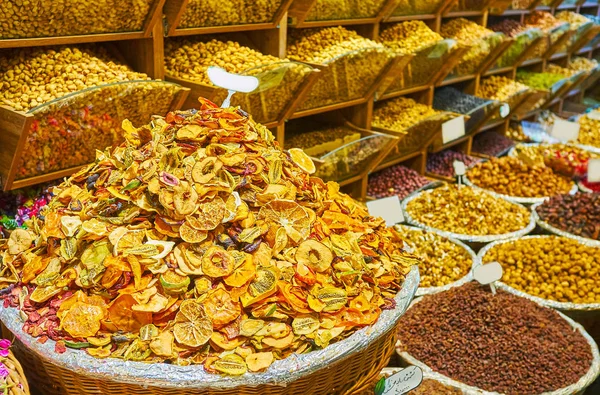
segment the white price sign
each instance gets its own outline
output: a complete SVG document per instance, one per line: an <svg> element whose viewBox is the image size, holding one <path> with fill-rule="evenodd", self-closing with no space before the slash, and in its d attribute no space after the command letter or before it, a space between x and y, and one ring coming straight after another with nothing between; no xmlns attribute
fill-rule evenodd
<svg viewBox="0 0 600 395"><path fill-rule="evenodd" d="M587 180L588 182L592 183L596 183L600 182L600 159L590 159L588 163Z"/></svg>
<svg viewBox="0 0 600 395"><path fill-rule="evenodd" d="M494 283L502 278L503 273L503 269L499 262L491 262L489 263L480 265L476 267L473 271L473 276L476 281L483 285L489 284L494 294L496 293Z"/></svg>
<svg viewBox="0 0 600 395"><path fill-rule="evenodd" d="M443 144L446 144L459 138L465 136L465 121L464 116L460 116L442 124L442 136Z"/></svg>
<svg viewBox="0 0 600 395"><path fill-rule="evenodd" d="M500 115L502 118L506 118L510 113L510 105L507 103L503 103L500 108L499 111Z"/></svg>
<svg viewBox="0 0 600 395"><path fill-rule="evenodd" d="M386 378L377 383L375 390L375 395L402 395L418 387L422 383L423 375L421 368L414 366L410 366Z"/></svg>
<svg viewBox="0 0 600 395"><path fill-rule="evenodd" d="M465 163L461 161L456 160L453 162L453 166L455 173L455 175L461 177L459 176L464 176L466 172L466 168Z"/></svg>
<svg viewBox="0 0 600 395"><path fill-rule="evenodd" d="M404 216L399 197L397 196L389 197L366 202L369 214L374 217L380 217L384 219L388 228L404 221Z"/></svg>
<svg viewBox="0 0 600 395"><path fill-rule="evenodd" d="M550 135L560 141L566 142L571 141L577 141L579 133L580 125L579 123L556 119L550 131Z"/></svg>

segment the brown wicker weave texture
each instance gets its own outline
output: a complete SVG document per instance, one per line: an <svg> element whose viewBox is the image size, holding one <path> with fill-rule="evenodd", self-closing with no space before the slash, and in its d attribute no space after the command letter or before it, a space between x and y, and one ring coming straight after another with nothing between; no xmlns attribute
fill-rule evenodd
<svg viewBox="0 0 600 395"><path fill-rule="evenodd" d="M88 394L109 395L186 395L194 394L213 395L268 395L283 394L298 395L361 394L372 393L373 384L382 370L387 364L393 352L396 339L396 332L394 327L361 352L352 354L345 358L316 372L291 383L285 387L278 386L241 387L222 390L196 390L184 388L163 388L119 383L81 374L56 366L47 358L41 357L27 349L21 342L15 341L13 348L14 352L24 364L26 374L34 394L63 395L84 395Z"/></svg>

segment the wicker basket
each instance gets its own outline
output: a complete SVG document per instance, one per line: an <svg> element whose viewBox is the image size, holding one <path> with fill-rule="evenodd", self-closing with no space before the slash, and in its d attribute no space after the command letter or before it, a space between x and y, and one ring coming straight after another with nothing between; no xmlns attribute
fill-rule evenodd
<svg viewBox="0 0 600 395"><path fill-rule="evenodd" d="M274 365L264 374L240 377L237 384L235 377L229 378L204 374L195 370L196 366L183 367L152 365L136 362L126 362L112 359L97 360L78 351L70 350L60 356L52 351L54 342L50 340L45 344L38 344L35 339L21 331L21 324L15 316L19 313L14 309L0 309L1 316L6 325L17 336L12 350L22 362L34 393L55 395L84 394L120 395L124 394L147 395L175 395L202 394L206 395L245 394L296 394L300 395L319 394L361 394L369 390L381 371L387 364L394 351L396 340L396 326L415 294L419 281L418 269L415 265L406 278L405 285L396 298L396 308L385 311L376 323L322 350L296 356L292 355L274 370ZM179 380L171 375L179 375Z"/></svg>
<svg viewBox="0 0 600 395"><path fill-rule="evenodd" d="M2 363L8 372L8 375L4 381L0 380L0 392L9 395L29 395L30 393L28 383L21 365L14 355L12 351L8 349L8 356L4 357L0 357L0 363Z"/></svg>

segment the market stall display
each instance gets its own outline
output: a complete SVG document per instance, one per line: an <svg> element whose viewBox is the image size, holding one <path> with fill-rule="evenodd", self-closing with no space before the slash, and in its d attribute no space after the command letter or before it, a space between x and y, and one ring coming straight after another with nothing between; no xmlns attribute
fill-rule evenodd
<svg viewBox="0 0 600 395"><path fill-rule="evenodd" d="M472 154L486 158L497 157L504 155L510 149L515 146L515 142L507 137L494 131L487 131L475 136L472 145Z"/></svg>
<svg viewBox="0 0 600 395"><path fill-rule="evenodd" d="M515 395L520 394L548 394L579 393L591 384L599 373L600 356L596 344L580 325L554 310L527 299L502 290L492 293L488 288L474 282L438 294L428 295L415 302L403 318L398 331L400 344L397 350L404 363L418 366L442 381L451 383L466 391ZM520 378L506 380L507 377Z"/></svg>
<svg viewBox="0 0 600 395"><path fill-rule="evenodd" d="M433 229L445 236L471 242L488 242L527 234L535 227L535 223L529 211L523 206L495 196L481 190L466 186L459 187L451 184L446 184L437 188L425 190L411 196L402 201L407 223L428 229Z"/></svg>
<svg viewBox="0 0 600 395"><path fill-rule="evenodd" d="M0 79L5 87L0 94L2 103L8 107L0 108L4 118L10 117L24 119L22 128L15 124L16 130L4 129L0 137L0 144L3 148L2 168L3 188L7 190L63 177L76 171L79 167L94 161L97 150L117 145L124 140L119 126L123 118L128 117L136 126L151 121L152 115L164 115L170 110L178 108L187 93L181 86L163 81L150 80L145 74L136 72L119 62L104 48L96 46L66 47L10 50L0 55Z"/></svg>
<svg viewBox="0 0 600 395"><path fill-rule="evenodd" d="M176 365L203 364L196 374L244 375L247 371L265 371L275 360L327 346L365 326L375 324L383 309L395 308L394 299L417 259L404 251L398 235L384 226L383 220L369 217L366 211L332 185L310 177L314 170L313 161L300 150L281 151L268 130L235 108L220 108L204 100L199 111L173 113L139 129L124 121L125 143L99 156L98 162L85 168L54 189L55 195L42 219L34 219L28 230L15 230L2 248L3 264L11 274L3 279L5 306L17 307L28 316L21 331L35 337L42 336L56 341L55 351L60 355L70 346L97 358L116 358L157 363L168 360ZM366 261L368 247L365 231L378 240L378 251L385 253L385 267L376 252ZM345 323L320 330L321 313ZM104 290L102 295L87 293L90 286ZM24 300L18 297L22 289L30 291ZM361 268L354 270L350 262L356 259ZM63 267L60 260L71 261L75 264ZM115 341L117 332L129 335ZM344 237L347 230L359 238ZM222 350L237 350L241 352L222 354ZM368 267L370 283L363 279ZM51 249L48 243L56 243L61 248ZM349 261L336 259L342 253ZM357 291L348 294L349 285Z"/></svg>
<svg viewBox="0 0 600 395"><path fill-rule="evenodd" d="M493 158L488 161L473 166L467 173L467 183L489 191L514 201L525 203L537 203L548 197L560 194L572 192L576 186L571 179L555 172L549 167L526 163L515 157L503 157L501 158Z"/></svg>
<svg viewBox="0 0 600 395"><path fill-rule="evenodd" d="M342 27L332 27L319 29L294 29L290 34L287 50L287 56L292 60L310 63L321 69L317 81L310 91L305 101L299 107L299 111L307 110L358 99L364 100L375 91L382 75L387 72L395 57L391 51L381 44L363 37L357 33Z"/></svg>
<svg viewBox="0 0 600 395"><path fill-rule="evenodd" d="M452 287L456 287L471 281L470 270L476 258L475 254L468 246L457 240L442 236L434 232L414 227L402 225L397 225L395 228L406 242L414 248L412 252L423 260L419 265L421 280L417 292L417 296L433 293L442 292Z"/></svg>
<svg viewBox="0 0 600 395"><path fill-rule="evenodd" d="M522 107L523 104L527 105L533 94L532 90L528 86L506 77L502 76L492 76L481 80L478 86L475 95L486 99L495 100L505 103L509 106L509 114L506 116L515 116L525 111Z"/></svg>
<svg viewBox="0 0 600 395"><path fill-rule="evenodd" d="M530 58L548 57L554 54L559 49L561 44L567 41L570 35L568 32L570 27L568 23L559 20L550 13L545 11L535 10L525 16L525 24L529 26L541 29L546 35L546 40L541 41L532 52Z"/></svg>
<svg viewBox="0 0 600 395"><path fill-rule="evenodd" d="M186 105L191 108L200 96L221 103L227 96L227 90L215 87L210 81L207 74L208 68L212 66L220 67L230 73L255 76L259 81L259 88L247 94L239 93L232 97L232 104L240 106L253 115L257 121L266 124L279 124L289 117L299 103L297 100L310 85L314 69L308 65L264 54L234 41L222 41L215 39L205 41L201 38L179 38L168 40L165 47L165 70L167 79L189 87L191 91Z"/></svg>

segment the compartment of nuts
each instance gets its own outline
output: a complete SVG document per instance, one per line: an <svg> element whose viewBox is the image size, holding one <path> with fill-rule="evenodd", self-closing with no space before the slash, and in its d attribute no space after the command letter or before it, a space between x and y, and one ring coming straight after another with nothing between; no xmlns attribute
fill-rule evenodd
<svg viewBox="0 0 600 395"><path fill-rule="evenodd" d="M448 0L400 0L397 5L392 14L392 17L395 16L421 15L426 14L436 14L441 11L444 6L448 3Z"/></svg>
<svg viewBox="0 0 600 395"><path fill-rule="evenodd" d="M206 41L176 38L167 41L165 49L165 59L166 79L191 88L191 92L186 105L191 108L196 105L198 97L203 97L220 104L227 96L227 90L215 87L208 78L206 72L209 66L218 66L231 73L256 76L259 81L259 87L254 91L246 94L237 92L231 99L232 106L239 106L245 111L251 114L256 121L272 127L282 123L293 111L298 103L297 98L303 96L305 91L310 87L312 75L316 70L309 65L267 55L233 41L221 41L214 39Z"/></svg>
<svg viewBox="0 0 600 395"><path fill-rule="evenodd" d="M442 236L437 233L412 226L396 225L395 229L399 232L403 239L413 247L413 253L421 258L419 269L421 280L417 292L417 296L445 291L452 287L459 286L471 280L471 268L477 258L475 253L466 245L460 241Z"/></svg>
<svg viewBox="0 0 600 395"><path fill-rule="evenodd" d="M572 237L577 240L593 244L600 247L600 194L588 193L579 193L572 195L565 194L555 196L538 205L534 209L534 215L538 224L545 229L553 233L561 236Z"/></svg>
<svg viewBox="0 0 600 395"><path fill-rule="evenodd" d="M593 149L600 150L600 111L595 110L591 112L580 117L578 121L580 125L580 130L578 138L578 143L584 146L589 146Z"/></svg>
<svg viewBox="0 0 600 395"><path fill-rule="evenodd" d="M551 56L558 48L558 42L569 30L569 24L556 19L551 13L545 11L535 10L526 15L525 16L525 24L529 26L541 29L546 34L546 39L541 41L531 53L528 59L534 58L547 57Z"/></svg>
<svg viewBox="0 0 600 395"><path fill-rule="evenodd" d="M436 90L434 98L433 107L437 109L466 115L465 126L465 131L467 135L474 133L489 120L503 118L499 111L503 103L493 100L486 100L474 95L470 95L452 87L445 87L440 89ZM433 146L438 147L443 146L443 139L440 137Z"/></svg>
<svg viewBox="0 0 600 395"><path fill-rule="evenodd" d="M135 125L141 125L150 121L153 115L164 115L171 110L178 109L188 92L185 88L172 83L151 80L144 74L134 72L126 66L118 64L103 48L95 46L10 50L0 60L0 79L5 87L0 94L3 103L10 107L0 107L0 116L5 119L12 119L13 130L4 130L0 137L4 155L1 163L3 187L6 190L63 177L75 171L80 167L95 160L97 151L119 144L123 140L121 122L127 118Z"/></svg>
<svg viewBox="0 0 600 395"><path fill-rule="evenodd" d="M529 210L518 204L499 197L494 196L482 190L466 186L459 186L451 184L445 184L440 187L422 191L405 199L402 204L408 224L430 229L434 229L444 236L475 243L483 243L525 235L535 228L535 223Z"/></svg>
<svg viewBox="0 0 600 395"><path fill-rule="evenodd" d="M54 1L0 1L0 39L17 39L114 33L125 32L150 32L153 27L149 22L156 20L153 16L161 13L164 0L107 0L90 4L77 0L63 0L58 3Z"/></svg>
<svg viewBox="0 0 600 395"><path fill-rule="evenodd" d="M376 173L369 175L369 180L367 190L368 197L372 199L378 199L393 196L397 196L401 199L403 199L412 193L432 183L430 179L420 174L415 170L401 165L397 165L383 169Z"/></svg>
<svg viewBox="0 0 600 395"><path fill-rule="evenodd" d="M469 51L465 54L458 65L452 70L452 75L466 75L475 73L486 61L491 54L502 44L506 36L502 33L496 33L472 21L462 18L457 18L449 21L442 25L440 32L443 37L455 39L459 44L471 47Z"/></svg>
<svg viewBox="0 0 600 395"><path fill-rule="evenodd" d="M379 41L392 50L401 55L414 55L407 66L389 73L381 87L377 95L381 96L386 93L391 93L417 86L427 85L438 79L443 79L442 72L449 72L449 64L455 64L458 60L456 54L460 55L464 51L459 51L456 41L451 39L446 39L430 29L423 21L407 21L393 25L381 32Z"/></svg>
<svg viewBox="0 0 600 395"><path fill-rule="evenodd" d="M435 153L431 153L427 155L426 171L428 176L452 182L456 182L453 164L454 161L460 161L464 163L467 168L481 161L481 159L468 155L464 153L449 149Z"/></svg>
<svg viewBox="0 0 600 395"><path fill-rule="evenodd" d="M441 133L441 128L443 123L458 116L457 114L435 110L431 107L417 102L412 99L404 97L398 98L377 103L373 113L373 120L372 125L374 130L379 131L399 137L398 143L385 160L388 161L402 157L424 149L432 142L435 137Z"/></svg>
<svg viewBox="0 0 600 395"><path fill-rule="evenodd" d="M532 90L527 86L509 78L501 76L493 76L481 80L476 93L476 96L498 101L509 104L509 112L508 116L522 113L521 106L532 94Z"/></svg>
<svg viewBox="0 0 600 395"><path fill-rule="evenodd" d="M314 21L319 21L342 20L354 19L377 18L390 0L316 0L306 15L305 21L309 22ZM303 1L299 1L301 4Z"/></svg>
<svg viewBox="0 0 600 395"><path fill-rule="evenodd" d="M465 179L465 183L484 189L511 200L523 203L538 203L551 196L573 192L577 189L575 183L569 178L556 173L551 168L534 164L527 164L516 157L503 157L501 158L493 158L488 161L477 164L468 171Z"/></svg>
<svg viewBox="0 0 600 395"><path fill-rule="evenodd" d="M266 23L277 24L289 6L291 2L290 0L189 0L183 12L179 21L175 21L173 28L182 29L236 25L257 24L264 24ZM169 35L177 34L176 30Z"/></svg>
<svg viewBox="0 0 600 395"><path fill-rule="evenodd" d="M496 65L498 68L514 66L522 57L525 52L533 45L538 43L544 36L544 34L542 30L538 28L533 28L511 19L506 19L501 22L490 27L491 30L504 33L506 36L514 39L513 43L502 55L498 60Z"/></svg>
<svg viewBox="0 0 600 395"><path fill-rule="evenodd" d="M492 243L481 250L478 254L482 263L497 261L503 266L503 272L502 283L515 289L542 300L546 305L561 309L577 308L575 304L582 308L587 305L596 309L600 308L600 291L598 287L600 280L600 248L585 244L571 238L551 235L553 236L527 236L522 238Z"/></svg>
<svg viewBox="0 0 600 395"><path fill-rule="evenodd" d="M375 92L378 83L382 82L382 77L397 59L393 53L381 44L363 37L354 32L341 27L332 27L319 29L295 29L290 33L287 54L291 60L306 62L321 69L316 82L310 91L306 99L299 107L299 111L308 110L359 99L366 99Z"/></svg>

